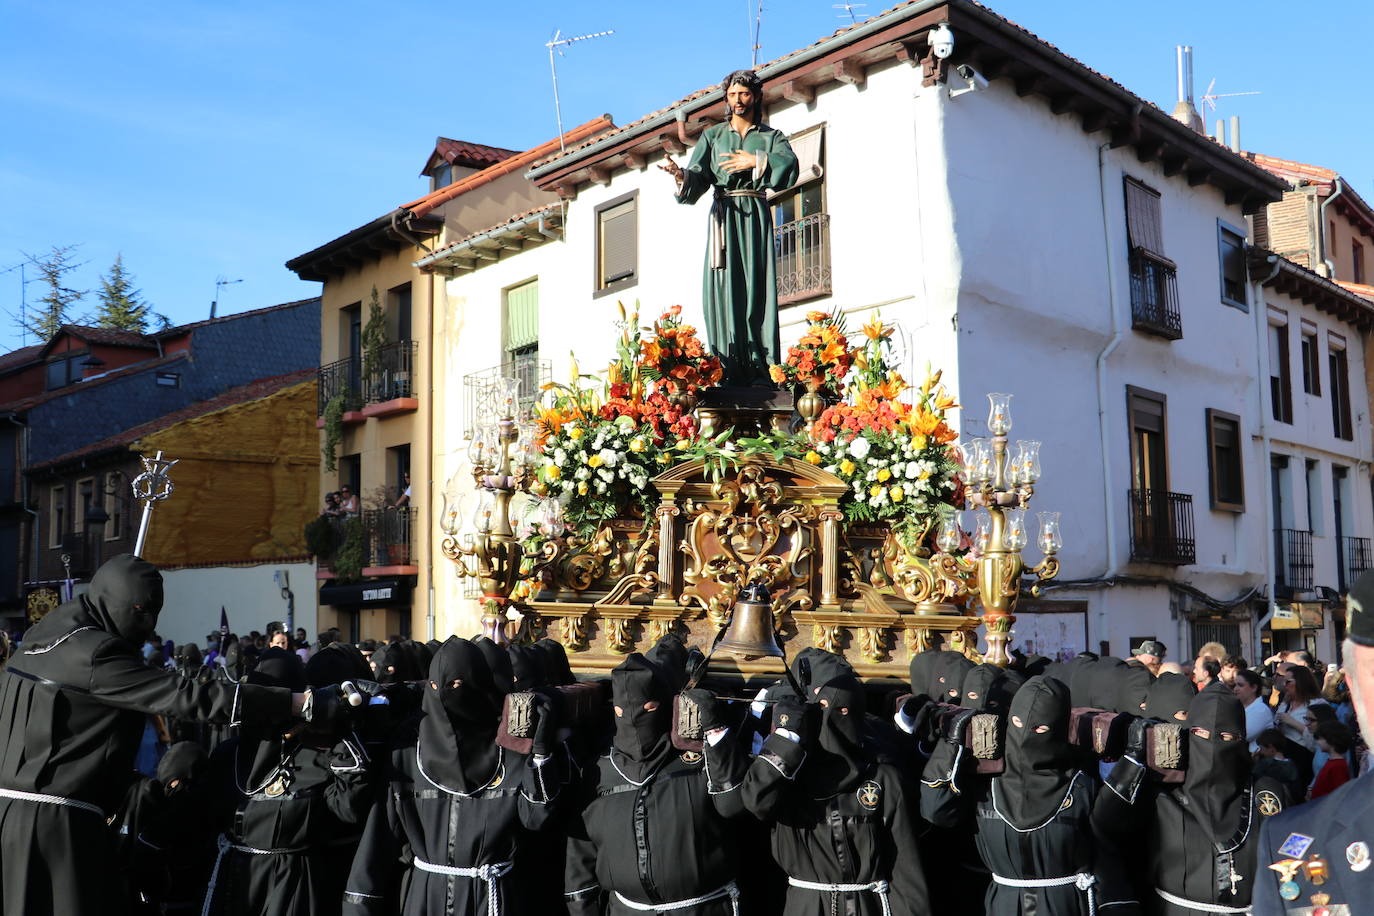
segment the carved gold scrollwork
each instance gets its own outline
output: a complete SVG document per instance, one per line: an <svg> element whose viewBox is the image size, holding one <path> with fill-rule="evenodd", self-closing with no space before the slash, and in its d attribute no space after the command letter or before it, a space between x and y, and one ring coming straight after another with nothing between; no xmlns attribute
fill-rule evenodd
<svg viewBox="0 0 1374 916"><path fill-rule="evenodd" d="M569 615L561 618L557 636L558 641L563 645L566 650L573 652L586 650L586 615Z"/></svg>
<svg viewBox="0 0 1374 916"><path fill-rule="evenodd" d="M950 649L964 655L975 663L983 663L983 657L977 650L977 637L975 632L956 630L951 632L949 637Z"/></svg>
<svg viewBox="0 0 1374 916"><path fill-rule="evenodd" d="M887 654L886 649L886 630L875 627L863 627L858 630L858 649L865 659L871 662L880 662L885 660Z"/></svg>
<svg viewBox="0 0 1374 916"><path fill-rule="evenodd" d="M634 620L625 618L603 618L602 622L605 633L605 646L609 651L620 654L624 654L630 652L634 642L632 631Z"/></svg>
<svg viewBox="0 0 1374 916"><path fill-rule="evenodd" d="M813 642L816 647L831 653L840 653L841 627L821 624L813 624Z"/></svg>

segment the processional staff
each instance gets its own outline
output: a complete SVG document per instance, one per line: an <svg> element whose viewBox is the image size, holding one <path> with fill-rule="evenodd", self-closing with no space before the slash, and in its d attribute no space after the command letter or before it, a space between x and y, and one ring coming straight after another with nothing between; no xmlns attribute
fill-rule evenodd
<svg viewBox="0 0 1374 916"><path fill-rule="evenodd" d="M179 459L164 459L162 449L154 457L140 456L145 470L133 479L131 486L134 498L145 501L133 553L136 556L142 557L155 503L167 499L173 491L174 486L168 475L169 470Z"/></svg>

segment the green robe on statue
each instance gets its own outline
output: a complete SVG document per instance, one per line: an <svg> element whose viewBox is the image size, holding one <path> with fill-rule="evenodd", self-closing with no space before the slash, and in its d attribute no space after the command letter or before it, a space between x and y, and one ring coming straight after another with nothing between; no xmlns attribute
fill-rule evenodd
<svg viewBox="0 0 1374 916"><path fill-rule="evenodd" d="M722 361L726 383L744 385L767 380L767 366L780 361L773 222L769 203L763 195L768 191L788 188L798 180L798 162L784 134L768 126L755 124L742 138L726 121L706 128L695 146L677 195L679 203L694 204L709 188L714 190L703 290L704 313L709 346ZM720 155L740 150L764 153L763 169L728 173L720 165Z"/></svg>

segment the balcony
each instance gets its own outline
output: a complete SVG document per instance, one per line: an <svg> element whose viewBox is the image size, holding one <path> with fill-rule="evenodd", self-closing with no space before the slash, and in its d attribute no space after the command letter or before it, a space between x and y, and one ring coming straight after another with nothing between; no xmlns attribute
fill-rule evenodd
<svg viewBox="0 0 1374 916"><path fill-rule="evenodd" d="M1173 493L1161 490L1128 490L1131 525L1131 560L1176 565L1194 564L1196 558L1193 515L1193 497L1188 494Z"/></svg>
<svg viewBox="0 0 1374 916"><path fill-rule="evenodd" d="M335 396L341 395L344 400L345 420L349 413L358 414L363 404L361 378L358 363L351 359L345 359L320 366L318 375L317 408L317 416L323 417L326 407ZM353 420L362 420L361 415L357 415Z"/></svg>
<svg viewBox="0 0 1374 916"><path fill-rule="evenodd" d="M493 399L494 386L498 379L515 378L520 381L517 408L517 419L532 418L544 386L551 381L551 361L537 357L537 347L531 347L532 353L519 356L513 361L472 373L464 376L464 416L468 419L463 438L471 439L479 426L493 424L499 419L497 407Z"/></svg>
<svg viewBox="0 0 1374 916"><path fill-rule="evenodd" d="M1339 591L1345 593L1360 575L1374 567L1374 554L1371 550L1371 538L1343 537L1340 540Z"/></svg>
<svg viewBox="0 0 1374 916"><path fill-rule="evenodd" d="M809 216L778 226L775 230L776 276L778 305L796 303L831 294L831 269L829 235L829 215L822 213Z"/></svg>
<svg viewBox="0 0 1374 916"><path fill-rule="evenodd" d="M417 410L418 406L414 384L414 371L418 346L417 341L405 340L387 344L381 348L373 365L367 367L362 388L366 403L362 410L362 415L381 417Z"/></svg>
<svg viewBox="0 0 1374 916"><path fill-rule="evenodd" d="M1129 260L1133 328L1171 340L1182 338L1182 330L1175 265L1166 259L1140 248L1134 248Z"/></svg>
<svg viewBox="0 0 1374 916"><path fill-rule="evenodd" d="M1312 532L1293 529L1275 529L1275 586L1293 591L1311 590L1314 586L1314 569L1312 539Z"/></svg>
<svg viewBox="0 0 1374 916"><path fill-rule="evenodd" d="M362 515L365 555L362 576L385 576L414 574L418 572L417 560L413 553L415 518L416 513L409 507L365 510Z"/></svg>

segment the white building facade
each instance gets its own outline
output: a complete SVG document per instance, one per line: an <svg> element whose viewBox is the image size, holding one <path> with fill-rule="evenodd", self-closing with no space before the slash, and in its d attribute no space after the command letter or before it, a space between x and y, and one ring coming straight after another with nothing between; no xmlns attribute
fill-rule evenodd
<svg viewBox="0 0 1374 916"><path fill-rule="evenodd" d="M783 344L799 335L809 310L843 308L854 330L876 312L901 326L908 379L934 365L965 406L959 425L964 435L985 435L986 392L1015 392L1013 437L1042 439L1045 471L1032 507L1063 512L1065 541L1059 587L1023 604L1012 645L1051 656L1084 649L1124 654L1143 637L1163 640L1178 659L1215 635L1237 652L1257 654L1274 539L1266 492L1271 444L1265 441L1267 292L1246 273L1247 216L1283 192L1276 179L982 7L962 2L911 3L763 67L768 123L790 135L802 165L799 185L774 199ZM574 354L585 372L612 360L618 302L639 303L643 324L676 302L699 328L707 206L678 206L672 179L655 167L669 154L682 163L693 138L721 114L720 91L702 92L535 166L528 178L563 195L564 237L548 244L460 261L435 254L424 265L445 275L436 397L437 479L463 470L463 376L513 359L511 316L520 311L526 348L532 284L538 354L562 380ZM1369 469L1352 455L1370 442L1356 329L1350 328L1351 402L1360 414L1346 449L1352 494ZM1348 536L1369 536L1371 501L1350 496ZM943 24L953 36L952 55L933 55L929 32ZM454 582L438 602L463 619L461 586Z"/></svg>

